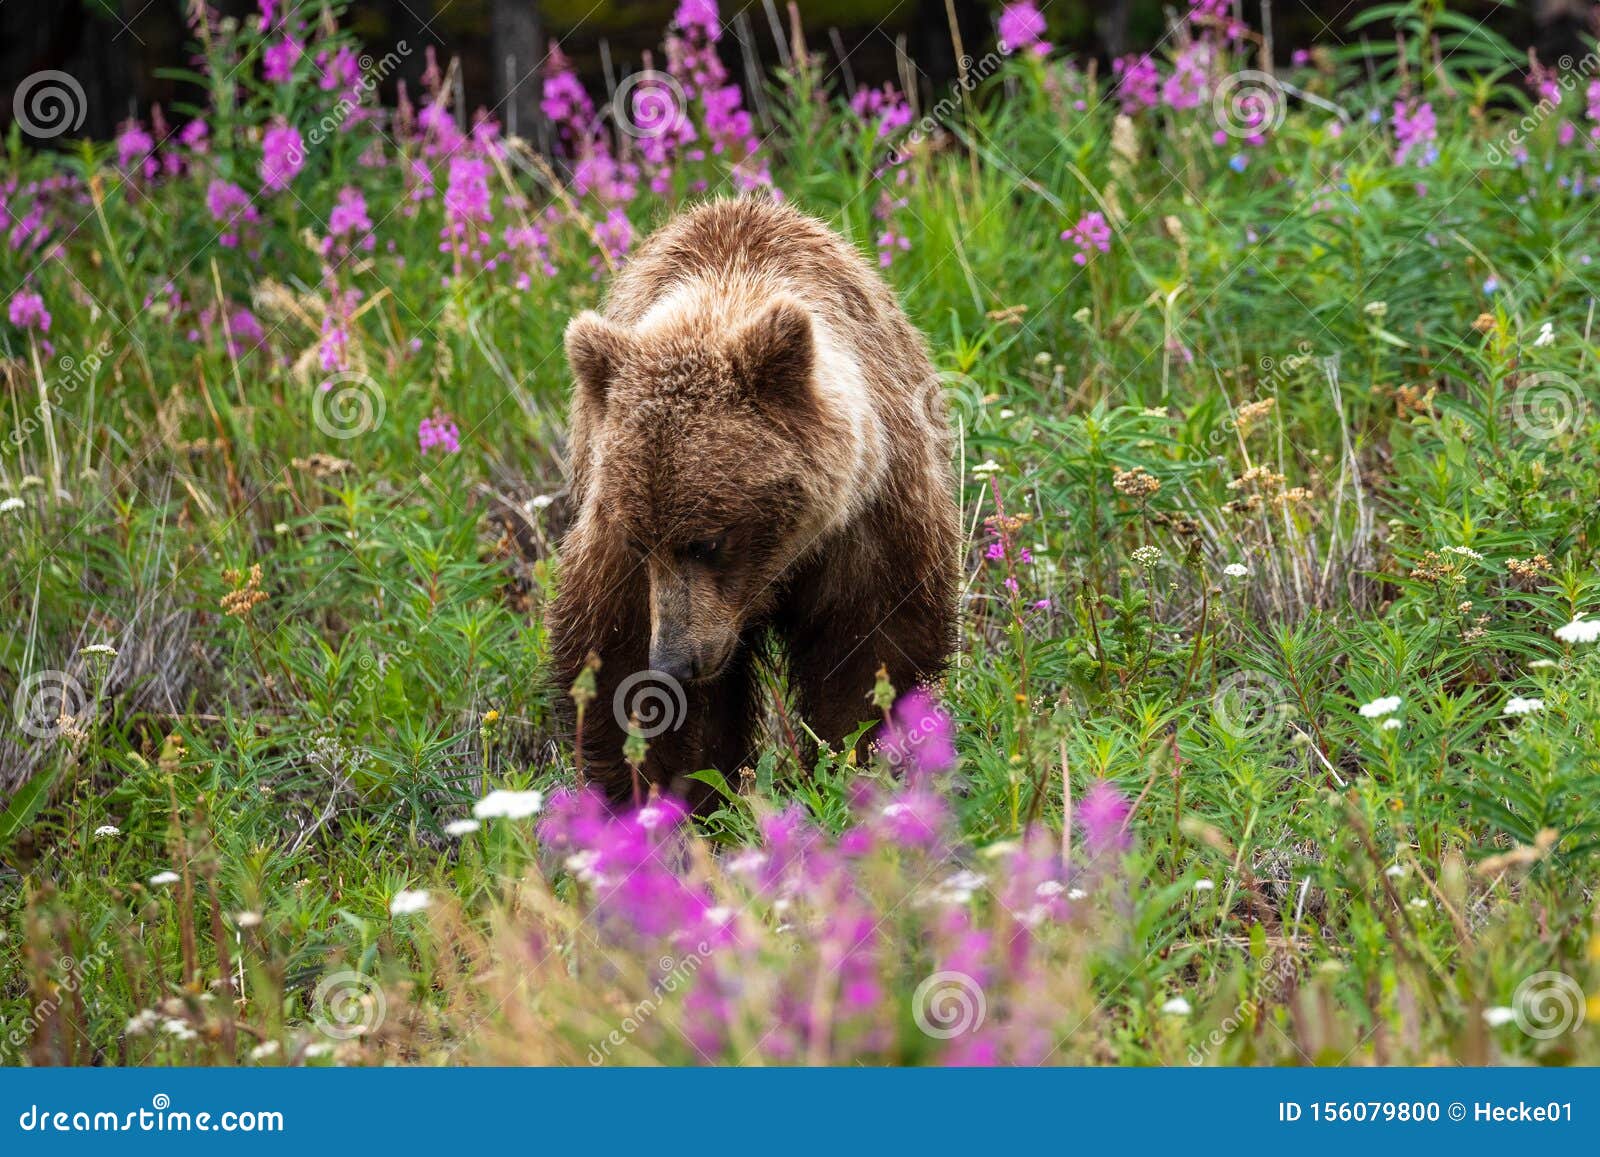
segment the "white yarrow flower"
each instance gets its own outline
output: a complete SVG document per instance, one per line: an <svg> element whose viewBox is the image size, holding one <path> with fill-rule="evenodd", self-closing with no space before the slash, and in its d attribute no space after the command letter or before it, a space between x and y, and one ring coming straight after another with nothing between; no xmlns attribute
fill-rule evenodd
<svg viewBox="0 0 1600 1157"><path fill-rule="evenodd" d="M1536 348L1546 347L1552 344L1555 339L1553 323L1546 321L1542 325L1532 344Z"/></svg>
<svg viewBox="0 0 1600 1157"><path fill-rule="evenodd" d="M174 871L168 870L157 873L150 877L148 883L154 886L163 886L173 884L179 882L181 878L179 874Z"/></svg>
<svg viewBox="0 0 1600 1157"><path fill-rule="evenodd" d="M23 509L26 504L21 498L15 497L9 497L0 501L0 513L11 513Z"/></svg>
<svg viewBox="0 0 1600 1157"><path fill-rule="evenodd" d="M1502 713L1507 716L1514 716L1527 715L1543 710L1545 706L1544 700L1539 698L1529 698L1513 697L1506 702Z"/></svg>
<svg viewBox="0 0 1600 1157"><path fill-rule="evenodd" d="M87 656L103 656L115 658L118 653L112 645L96 643L85 646L80 650L80 654Z"/></svg>
<svg viewBox="0 0 1600 1157"><path fill-rule="evenodd" d="M1581 615L1553 632L1558 640L1571 644L1593 643L1600 640L1600 619L1583 619Z"/></svg>
<svg viewBox="0 0 1600 1157"><path fill-rule="evenodd" d="M1489 1027L1499 1027L1513 1021L1516 1015L1515 1010L1509 1007L1499 1006L1484 1009L1482 1014L1485 1022Z"/></svg>
<svg viewBox="0 0 1600 1157"><path fill-rule="evenodd" d="M1249 568L1243 564L1239 563L1233 563L1226 565L1223 569L1223 574L1232 578L1240 578L1247 577L1250 573Z"/></svg>
<svg viewBox="0 0 1600 1157"><path fill-rule="evenodd" d="M426 890L408 890L402 889L395 894L390 905L390 915L399 915L412 914L426 909L431 903L430 893Z"/></svg>
<svg viewBox="0 0 1600 1157"><path fill-rule="evenodd" d="M1388 696L1376 699L1359 707L1359 715L1368 718L1378 718L1391 714L1400 708L1402 701L1401 696Z"/></svg>
<svg viewBox="0 0 1600 1157"><path fill-rule="evenodd" d="M270 1040L262 1043L251 1049L248 1055L251 1060L262 1060L275 1055L281 1050L280 1041Z"/></svg>
<svg viewBox="0 0 1600 1157"><path fill-rule="evenodd" d="M1402 719L1394 718L1388 718L1381 724L1381 729L1385 731L1390 731L1399 730L1403 725Z"/></svg>
<svg viewBox="0 0 1600 1157"><path fill-rule="evenodd" d="M1385 870L1385 875L1392 879L1399 879L1404 877L1407 873L1407 868L1403 865L1397 863L1390 866Z"/></svg>
<svg viewBox="0 0 1600 1157"><path fill-rule="evenodd" d="M1177 1016L1187 1016L1191 1014L1193 1008L1184 997L1174 997L1164 1003L1160 1010L1163 1014Z"/></svg>
<svg viewBox="0 0 1600 1157"><path fill-rule="evenodd" d="M121 830L114 825L106 824L96 828L93 834L97 837L115 837L121 835Z"/></svg>
<svg viewBox="0 0 1600 1157"><path fill-rule="evenodd" d="M473 813L478 819L499 818L521 819L534 815L542 809L544 798L543 792L537 790L517 791L502 789L495 789L474 804Z"/></svg>
<svg viewBox="0 0 1600 1157"><path fill-rule="evenodd" d="M1195 892L1209 892L1214 890L1215 886L1214 882L1208 878L1201 878L1192 885Z"/></svg>
<svg viewBox="0 0 1600 1157"><path fill-rule="evenodd" d="M446 834L453 837L461 837L477 831L481 826L478 820L472 819L460 819L446 824L443 829Z"/></svg>

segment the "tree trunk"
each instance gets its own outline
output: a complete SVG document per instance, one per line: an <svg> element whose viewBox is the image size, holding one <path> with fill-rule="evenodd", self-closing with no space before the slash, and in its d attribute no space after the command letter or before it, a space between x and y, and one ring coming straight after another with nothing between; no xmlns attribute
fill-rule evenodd
<svg viewBox="0 0 1600 1157"><path fill-rule="evenodd" d="M542 27L537 0L490 0L491 70L498 115L504 124L508 135L516 135L531 143L539 140L540 101L542 94Z"/></svg>

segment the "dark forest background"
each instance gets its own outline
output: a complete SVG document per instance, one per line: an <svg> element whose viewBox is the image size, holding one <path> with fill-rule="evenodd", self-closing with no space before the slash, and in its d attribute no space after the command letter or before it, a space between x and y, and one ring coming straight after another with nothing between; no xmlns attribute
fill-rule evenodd
<svg viewBox="0 0 1600 1157"><path fill-rule="evenodd" d="M384 87L387 100L400 78L415 86L425 66L423 47L460 62L468 107L499 106L501 120L529 125L537 120L538 84L517 84L554 37L595 89L641 66L672 16L676 0L354 0L345 19L379 58L403 40L412 49ZM65 71L82 83L89 100L83 134L105 138L129 115L146 116L158 102L173 120L182 120L187 86L167 73L188 63L187 0L0 0L0 127L10 125L15 87L24 77L47 68ZM1000 4L974 0L803 0L797 5L810 48L835 61L843 49L852 78L865 84L898 78L897 52L914 58L927 85L943 84L956 73L949 18L952 10L969 54L991 48ZM1156 43L1174 5L1152 0L1055 0L1043 4L1053 42L1086 57L1109 58ZM1522 4L1455 0L1450 6L1548 59L1580 47L1588 35L1589 0L1537 0ZM1242 14L1258 28L1269 22L1279 58L1296 47L1332 40L1371 2L1283 0L1246 0ZM721 47L729 69L747 80L750 68L769 69L779 61L774 26L788 27L788 5L784 0L724 0L721 13L730 30ZM220 15L241 17L256 13L255 0L220 0L212 6ZM300 0L305 19L315 19L320 5Z"/></svg>

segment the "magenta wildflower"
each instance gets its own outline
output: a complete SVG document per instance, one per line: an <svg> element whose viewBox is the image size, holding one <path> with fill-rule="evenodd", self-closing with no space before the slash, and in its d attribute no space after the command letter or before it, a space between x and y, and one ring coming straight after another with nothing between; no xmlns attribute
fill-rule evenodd
<svg viewBox="0 0 1600 1157"><path fill-rule="evenodd" d="M1051 47L1043 38L1047 29L1046 20L1031 1L1006 4L998 21L999 46L1002 53L1009 55L1017 52L1028 51L1040 56L1049 54Z"/></svg>
<svg viewBox="0 0 1600 1157"><path fill-rule="evenodd" d="M1069 241L1078 248L1072 259L1077 265L1086 265L1093 252L1109 253L1112 231L1104 215L1098 211L1091 211L1084 216L1071 228L1062 232L1060 236L1062 241Z"/></svg>
<svg viewBox="0 0 1600 1157"><path fill-rule="evenodd" d="M10 299L8 315L12 325L24 330L37 330L42 333L50 331L52 317L46 309L42 298L38 293L25 289L19 289Z"/></svg>
<svg viewBox="0 0 1600 1157"><path fill-rule="evenodd" d="M1117 788L1107 780L1099 780L1087 790L1075 806L1075 820L1082 831L1087 848L1093 856L1109 851L1126 851L1132 842L1125 826L1132 807Z"/></svg>
<svg viewBox="0 0 1600 1157"><path fill-rule="evenodd" d="M890 136L897 130L911 124L912 113L909 103L893 84L886 82L879 89L859 88L850 102L850 107L857 117L866 122L876 121L876 135L881 138Z"/></svg>
<svg viewBox="0 0 1600 1157"><path fill-rule="evenodd" d="M304 54L303 45L292 36L286 36L270 44L263 52L263 76L269 83L280 84L287 83L292 79L294 67Z"/></svg>
<svg viewBox="0 0 1600 1157"><path fill-rule="evenodd" d="M292 126L281 123L268 128L263 135L259 175L264 189L275 191L285 189L303 169L305 158L303 142L300 133Z"/></svg>
<svg viewBox="0 0 1600 1157"><path fill-rule="evenodd" d="M597 224L595 228L596 236L605 252L611 256L614 260L625 256L631 247L633 238L632 227L628 217L619 209L612 209L607 212L605 219Z"/></svg>
<svg viewBox="0 0 1600 1157"><path fill-rule="evenodd" d="M121 126L115 141L118 159L118 167L125 171L130 172L139 167L148 159L155 149L155 141L138 120L130 119Z"/></svg>
<svg viewBox="0 0 1600 1157"><path fill-rule="evenodd" d="M709 40L713 41L720 38L720 25L719 8L716 0L682 0L674 15L674 23L685 32L699 31Z"/></svg>
<svg viewBox="0 0 1600 1157"><path fill-rule="evenodd" d="M334 237L370 232L373 227L369 217L364 196L358 188L348 186L338 191L336 203L329 216L328 233Z"/></svg>
<svg viewBox="0 0 1600 1157"><path fill-rule="evenodd" d="M920 688L915 688L900 695L895 701L879 747L891 767L904 770L909 780L939 774L952 769L956 760L952 722L948 713L931 694Z"/></svg>
<svg viewBox="0 0 1600 1157"><path fill-rule="evenodd" d="M1436 119L1430 103L1411 104L1403 101L1395 101L1393 108L1392 124L1396 139L1395 165L1404 165L1411 159L1419 167L1426 167L1438 157L1435 142L1437 138Z"/></svg>
<svg viewBox="0 0 1600 1157"><path fill-rule="evenodd" d="M259 215L248 194L238 185L215 178L209 184L205 198L207 207L214 221L222 225L217 239L224 248L235 248L239 244L240 234L237 226L240 221L251 223L257 220Z"/></svg>
<svg viewBox="0 0 1600 1157"><path fill-rule="evenodd" d="M202 154L208 151L210 129L208 123L202 118L197 116L185 124L179 133L179 139L181 144L192 152Z"/></svg>
<svg viewBox="0 0 1600 1157"><path fill-rule="evenodd" d="M446 415L436 412L434 416L422 419L418 428L418 439L421 452L426 453L436 449L442 454L456 453L460 449L459 430L455 422Z"/></svg>
<svg viewBox="0 0 1600 1157"><path fill-rule="evenodd" d="M1121 57L1113 62L1114 90L1125 114L1157 106L1161 100L1161 75L1150 55Z"/></svg>

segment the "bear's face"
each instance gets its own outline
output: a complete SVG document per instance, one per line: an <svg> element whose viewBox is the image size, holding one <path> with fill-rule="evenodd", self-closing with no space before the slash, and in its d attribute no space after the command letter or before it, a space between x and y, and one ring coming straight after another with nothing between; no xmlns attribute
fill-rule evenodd
<svg viewBox="0 0 1600 1157"><path fill-rule="evenodd" d="M810 388L812 361L810 315L793 303L781 301L721 343L687 335L637 334L585 313L569 326L566 349L579 385L577 403L589 430L592 479L583 517L592 521L588 531L625 550L649 577L650 667L683 681L708 680L722 673L747 630L775 601L785 573L808 546L806 532L815 503L815 462L805 440L823 437Z"/></svg>

